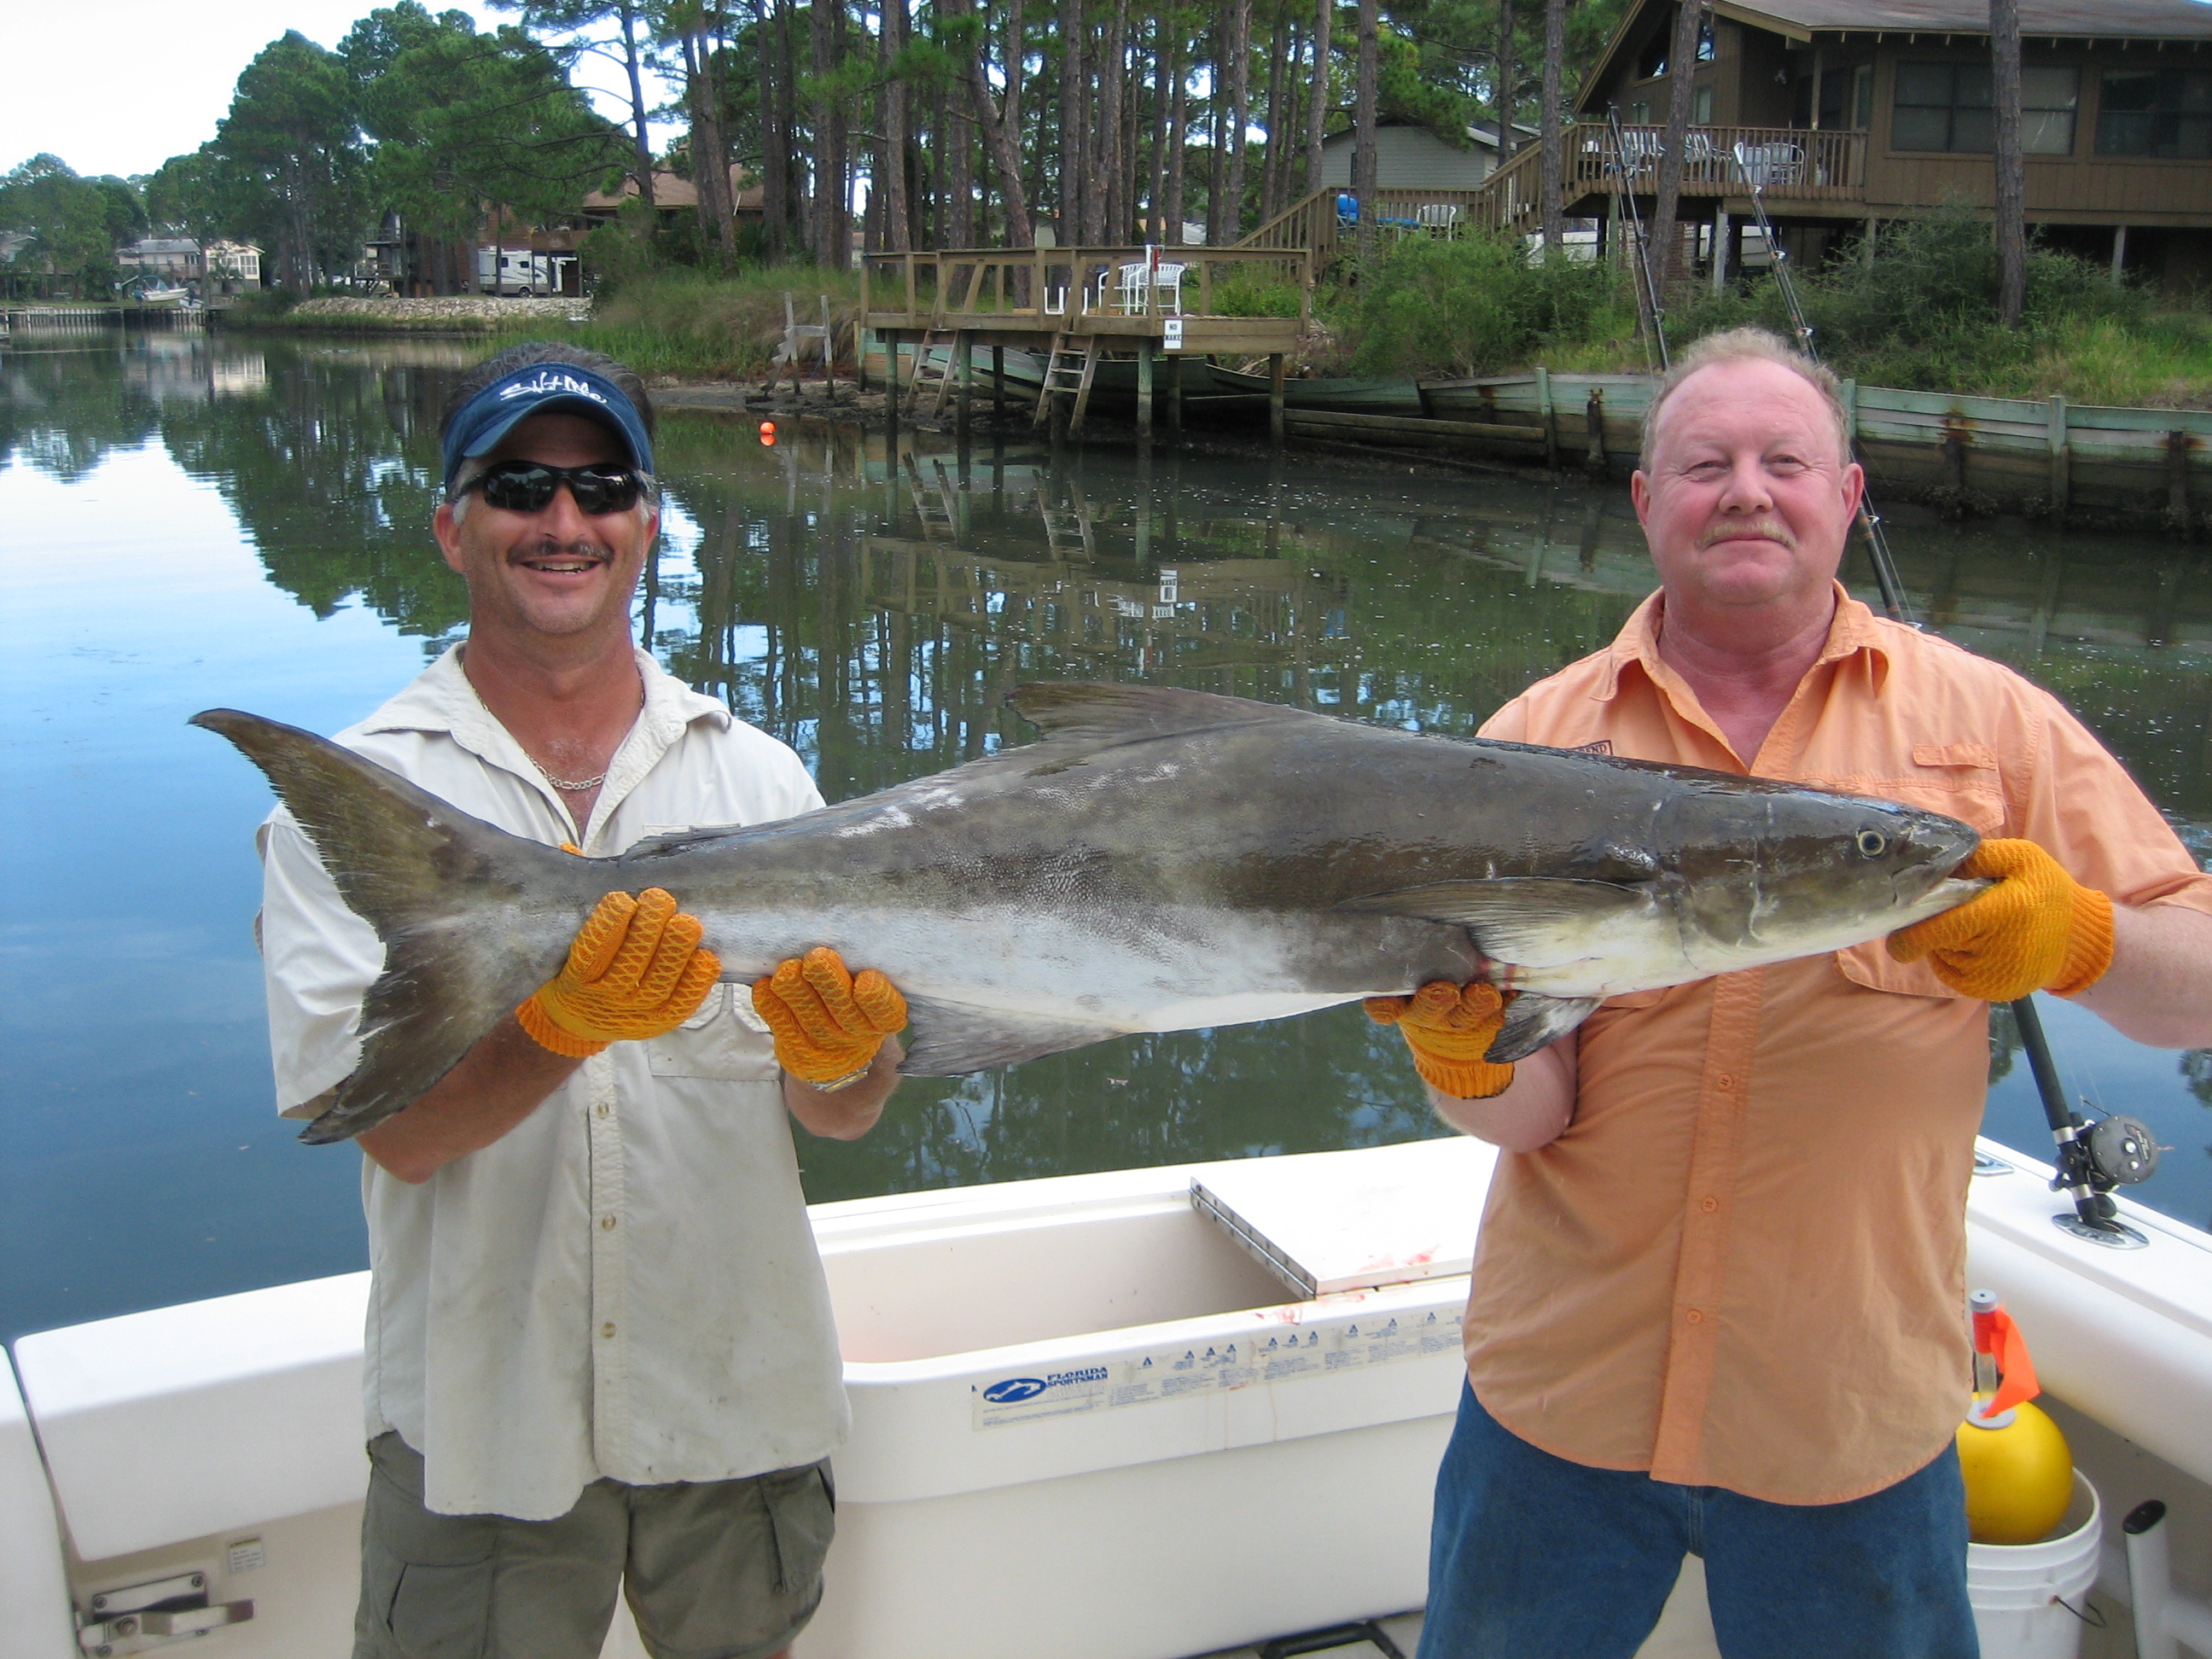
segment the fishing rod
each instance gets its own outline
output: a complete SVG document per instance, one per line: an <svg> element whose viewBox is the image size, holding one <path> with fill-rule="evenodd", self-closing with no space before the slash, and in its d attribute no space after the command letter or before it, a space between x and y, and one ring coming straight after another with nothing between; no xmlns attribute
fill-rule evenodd
<svg viewBox="0 0 2212 1659"><path fill-rule="evenodd" d="M1618 105L1607 106L1608 129L1613 149L1613 167L1620 186L1616 195L1626 204L1632 226L1632 239L1637 263L1639 300L1652 320L1647 343L1647 366L1652 346L1656 344L1661 370L1672 368L1664 330L1664 310L1650 261L1648 240L1633 188Z"/></svg>
<svg viewBox="0 0 2212 1659"><path fill-rule="evenodd" d="M2112 1193L2116 1186L2139 1183L2155 1170L2160 1148L2147 1127L2131 1117L2114 1114L2092 1123L2069 1107L2033 995L2012 1001L2011 1010L2057 1151L2058 1171L2050 1185L2073 1203L2074 1215L2057 1218L2069 1231L2100 1243L2124 1247L2142 1243L2142 1237L2119 1221ZM1818 362L1813 329L1795 285L1788 259L1763 205L1764 177L1753 174L1750 193L1753 210L1800 349ZM1871 497L1863 490L1857 516L1886 610L1893 619L1917 628Z"/></svg>

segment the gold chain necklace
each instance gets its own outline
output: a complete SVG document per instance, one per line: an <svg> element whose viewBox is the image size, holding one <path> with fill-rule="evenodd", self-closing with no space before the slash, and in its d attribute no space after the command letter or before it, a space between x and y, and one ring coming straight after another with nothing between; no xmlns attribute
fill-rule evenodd
<svg viewBox="0 0 2212 1659"><path fill-rule="evenodd" d="M606 771L589 779L571 781L556 776L533 757L529 757L533 766L548 782L558 791L575 793L587 791L601 786L608 775Z"/></svg>

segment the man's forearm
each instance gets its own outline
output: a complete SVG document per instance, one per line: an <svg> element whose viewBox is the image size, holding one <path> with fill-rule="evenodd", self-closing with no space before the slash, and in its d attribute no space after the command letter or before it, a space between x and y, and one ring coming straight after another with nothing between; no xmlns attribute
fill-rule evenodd
<svg viewBox="0 0 2212 1659"><path fill-rule="evenodd" d="M886 1102L899 1083L898 1066L905 1053L896 1036L886 1038L864 1076L839 1090L826 1092L786 1072L781 1079L787 1109L811 1133L824 1138L848 1140L860 1139L877 1124Z"/></svg>
<svg viewBox="0 0 2212 1659"><path fill-rule="evenodd" d="M1512 1152L1531 1152L1555 1139L1571 1122L1577 1088L1577 1039L1571 1034L1516 1064L1512 1084L1499 1095L1482 1099L1464 1099L1443 1094L1431 1086L1428 1090L1431 1105L1441 1119L1462 1133Z"/></svg>
<svg viewBox="0 0 2212 1659"><path fill-rule="evenodd" d="M2113 909L2113 952L2110 966L2096 982L2071 999L2100 1016L2124 1035L2149 1046L2171 1049L2212 1046L2212 915L2175 905L2115 906Z"/></svg>
<svg viewBox="0 0 2212 1659"><path fill-rule="evenodd" d="M527 1117L583 1064L580 1060L554 1054L531 1039L511 1014L502 1018L443 1079L407 1108L356 1137L365 1154L398 1180L418 1185L453 1160L492 1144Z"/></svg>

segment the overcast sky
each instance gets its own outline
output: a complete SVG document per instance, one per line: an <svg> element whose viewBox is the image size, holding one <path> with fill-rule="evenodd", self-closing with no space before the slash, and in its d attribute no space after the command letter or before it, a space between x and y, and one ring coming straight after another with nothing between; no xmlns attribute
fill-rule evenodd
<svg viewBox="0 0 2212 1659"><path fill-rule="evenodd" d="M0 100L0 172L43 151L56 155L82 175L149 173L172 155L191 151L212 136L229 102L238 74L262 48L292 27L325 47L335 48L357 18L375 9L380 0L238 0L210 5L156 3L155 0L9 0L5 45L8 67ZM463 9L483 27L513 20L483 0L425 0L430 10ZM574 77L587 87L618 87L620 72L605 60L586 58ZM621 120L626 101L600 99L601 112ZM655 135L656 149L665 148L665 131Z"/></svg>

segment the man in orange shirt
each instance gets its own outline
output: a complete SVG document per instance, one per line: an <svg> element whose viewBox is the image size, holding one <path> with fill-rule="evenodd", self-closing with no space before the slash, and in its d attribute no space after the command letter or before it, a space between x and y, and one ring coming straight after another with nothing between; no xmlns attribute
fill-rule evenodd
<svg viewBox="0 0 2212 1659"><path fill-rule="evenodd" d="M1369 1008L1399 1026L1445 1121L1504 1148L1483 1222L1466 1326L1470 1384L1438 1481L1423 1659L1626 1659L1650 1632L1688 1551L1703 1555L1716 1633L1729 1658L1972 1659L1963 1498L1953 1439L1970 1389L1963 1204L1986 1086L1986 1005L2043 988L2073 996L2136 1040L2173 1048L2212 1043L2212 887L2138 787L2057 701L2005 668L1869 612L1834 581L1862 489L1833 377L1773 336L1746 329L1698 343L1655 395L1633 495L1662 583L1608 647L1528 690L1483 727L1485 736L1794 781L1950 813L1986 837L1966 872L1999 878L1970 903L1869 946L1608 1000L1577 1032L1510 1067L1479 1058L1499 1018L1496 991L1440 984Z"/></svg>

